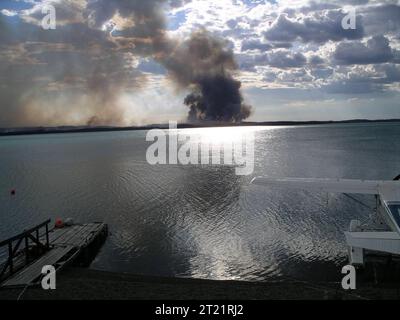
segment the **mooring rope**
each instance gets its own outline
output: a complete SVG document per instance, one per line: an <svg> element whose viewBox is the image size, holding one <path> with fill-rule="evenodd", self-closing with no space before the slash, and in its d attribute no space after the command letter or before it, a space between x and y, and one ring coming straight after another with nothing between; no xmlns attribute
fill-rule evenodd
<svg viewBox="0 0 400 320"><path fill-rule="evenodd" d="M17 298L17 301L21 301L20 300L28 287L29 287L30 284L27 284L20 293Z"/></svg>

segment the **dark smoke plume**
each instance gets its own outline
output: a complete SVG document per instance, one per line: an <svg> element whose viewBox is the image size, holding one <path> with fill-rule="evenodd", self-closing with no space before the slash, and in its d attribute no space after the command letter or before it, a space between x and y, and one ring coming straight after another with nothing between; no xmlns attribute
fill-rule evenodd
<svg viewBox="0 0 400 320"><path fill-rule="evenodd" d="M243 98L240 92L241 83L233 78L229 75L217 75L210 77L205 77L198 79L196 91L190 94L185 98L184 102L190 109L188 118L190 121L203 120L214 120L228 122L239 122L250 116L251 111L251 107L243 103Z"/></svg>
<svg viewBox="0 0 400 320"><path fill-rule="evenodd" d="M241 86L241 82L234 79L232 73L238 68L231 50L226 49L226 43L213 36L205 30L201 30L193 33L189 39L177 45L167 58L161 59L160 62L165 66L177 83L184 87L192 88L192 92L185 98L184 102L189 108L188 121L210 120L229 122L239 122L249 117L251 113L251 107L243 103L243 98L240 90Z"/></svg>
<svg viewBox="0 0 400 320"><path fill-rule="evenodd" d="M183 102L189 107L188 119L192 121L209 120L239 122L250 115L251 107L244 104L240 89L242 84L234 78L237 68L232 50L227 49L227 44L205 30L194 32L187 40L167 37L164 11L172 7L178 7L191 0L88 0L87 5L75 0L52 1L63 24L57 25L57 30L45 31L40 28L41 8L37 8L16 25L9 24L0 16L0 94L2 105L0 112L0 126L50 125L73 124L104 125L129 125L132 106L124 96L126 91L140 90L147 76L136 69L134 62L138 57L151 58L163 65L178 87L191 92ZM113 33L105 26L115 19L120 24L117 32Z"/></svg>
<svg viewBox="0 0 400 320"><path fill-rule="evenodd" d="M238 69L232 50L225 49L228 45L203 29L195 32L187 40L169 39L165 34L165 25L164 16L161 12L162 6L167 1L161 0L153 0L149 1L135 0L128 2L116 0L93 1L94 8L100 4L101 24L118 12L127 17L131 16L134 21L139 21L140 23L125 31L124 36L132 39L135 51L141 55L147 55L152 57L166 68L169 74L180 87L192 89L192 93L187 96L184 102L189 108L188 120L192 121L203 120L210 120L234 122L239 122L249 117L252 107L243 103L243 98L240 90L241 82L234 79L231 73ZM175 1L172 5L179 5L179 1Z"/></svg>

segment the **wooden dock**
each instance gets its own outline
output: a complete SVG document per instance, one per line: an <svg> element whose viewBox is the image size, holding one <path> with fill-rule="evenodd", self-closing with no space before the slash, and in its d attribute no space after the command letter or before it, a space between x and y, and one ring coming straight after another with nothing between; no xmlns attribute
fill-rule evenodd
<svg viewBox="0 0 400 320"><path fill-rule="evenodd" d="M58 271L70 264L80 263L80 265L89 264L91 259L100 247L108 235L108 228L106 224L102 223L77 224L49 230L48 226L50 220L19 235L0 243L0 247L8 247L8 260L0 266L0 288L21 287L29 286L39 284L43 276L42 272L42 268L47 265L51 265ZM42 236L38 230L45 228L46 232ZM26 247L21 250L18 249L24 241Z"/></svg>

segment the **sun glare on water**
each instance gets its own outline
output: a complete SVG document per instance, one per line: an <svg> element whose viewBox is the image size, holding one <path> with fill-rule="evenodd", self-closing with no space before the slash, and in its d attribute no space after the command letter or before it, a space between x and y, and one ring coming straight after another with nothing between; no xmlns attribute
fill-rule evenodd
<svg viewBox="0 0 400 320"><path fill-rule="evenodd" d="M227 142L233 142L238 141L243 139L245 135L254 134L258 131L265 130L265 128L259 127L219 127L217 128L201 128L180 130L178 135L189 135L195 137L203 143L217 144L221 144Z"/></svg>

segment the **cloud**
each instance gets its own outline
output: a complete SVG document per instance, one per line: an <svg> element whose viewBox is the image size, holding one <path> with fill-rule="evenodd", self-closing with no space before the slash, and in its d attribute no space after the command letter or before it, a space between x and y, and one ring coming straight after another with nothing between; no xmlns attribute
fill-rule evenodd
<svg viewBox="0 0 400 320"><path fill-rule="evenodd" d="M264 37L268 40L273 41L290 42L298 40L306 43L311 42L320 44L329 41L340 41L346 39L361 39L364 35L364 28L362 24L362 16L358 17L355 31L352 29L345 30L342 26L342 21L346 14L340 10L327 10L329 11L317 12L308 16L304 16L299 19L290 19L287 14L281 14L271 26L271 27L264 32Z"/></svg>
<svg viewBox="0 0 400 320"><path fill-rule="evenodd" d="M338 73L335 78L323 87L324 90L330 93L351 94L366 94L381 93L387 90L393 90L392 84L396 83L400 81L400 67L394 64L381 64L379 65L372 65L365 67L366 66L357 65L349 67L345 67L346 73Z"/></svg>
<svg viewBox="0 0 400 320"><path fill-rule="evenodd" d="M271 53L268 57L268 65L276 68L280 68L284 69L289 68L297 68L301 67L305 65L307 61L306 57L301 53L293 53L292 51L286 50L278 50Z"/></svg>
<svg viewBox="0 0 400 320"><path fill-rule="evenodd" d="M259 39L247 39L243 41L241 45L241 50L243 51L247 51L256 50L264 52L272 49L273 47L273 45L266 43L261 42Z"/></svg>
<svg viewBox="0 0 400 320"><path fill-rule="evenodd" d="M25 21L33 24L40 25L43 18L48 12L48 6L50 5L54 7L56 12L57 24L60 25L64 25L72 23L80 23L85 21L82 15L86 5L86 0L48 0L46 1L40 1L32 2L33 6L29 9L22 10L18 13L21 18Z"/></svg>
<svg viewBox="0 0 400 320"><path fill-rule="evenodd" d="M301 53L293 53L292 51L284 49L275 49L275 50L265 54L257 54L249 56L247 55L239 55L238 57L240 65L240 68L248 71L255 70L254 68L258 66L269 66L274 68L285 69L298 68L304 66L307 62L306 57Z"/></svg>
<svg viewBox="0 0 400 320"><path fill-rule="evenodd" d="M325 60L318 56L314 55L310 57L309 62L310 64L314 66L323 65L325 62Z"/></svg>
<svg viewBox="0 0 400 320"><path fill-rule="evenodd" d="M3 9L0 11L1 13L2 14L6 16L12 17L18 15L18 12L13 10Z"/></svg>
<svg viewBox="0 0 400 320"><path fill-rule="evenodd" d="M38 122L56 123L63 120L70 121L74 117L91 125L113 125L126 124L126 115L130 110L125 98L122 106L121 97L141 89L149 73L154 73L157 69L148 62L156 62L165 70L164 75L173 80L176 88L192 92L184 102L189 108L190 119L236 121L241 121L250 115L250 106L244 103L240 90L241 82L235 79L233 72L238 72L233 52L229 48L230 43L201 28L186 38L168 36L165 10L171 10L191 1L143 0L69 0L63 1L51 0L33 3L32 9L22 10L17 24L5 23L10 30L0 31L0 39L6 48L0 48L0 58L5 60L0 70L14 73L16 77L2 86L3 101L6 106L1 109L6 115L0 119L0 123L16 124ZM43 4L54 4L57 14L57 29L49 31L41 29L42 9ZM56 93L63 97L60 101L73 101L81 108L66 108L64 117L60 108L55 112L37 112L36 107L42 104L45 111L53 103ZM70 112L80 110L80 115ZM9 90L10 85L14 85L14 90ZM21 99L21 91L26 96ZM217 92L214 87L221 88Z"/></svg>
<svg viewBox="0 0 400 320"><path fill-rule="evenodd" d="M115 124L135 121L135 110L140 110L138 118L151 122L145 111L153 112L151 98L158 104L166 97L161 92L165 89L178 94L180 101L174 103L183 120L186 110L182 103L184 96L195 87L194 93L211 92L202 81L210 74L218 75L222 69L228 73L228 81L223 83L228 88L239 89L235 79L241 80L245 89L254 88L265 90L265 97L258 101L268 101L272 90L281 90L282 98L305 99L311 93L323 98L336 99L341 95L390 95L400 91L399 79L400 49L400 6L396 1L338 0L327 1L291 0L268 1L228 0L211 1L197 0L188 1L182 0L37 0L20 2L16 5L0 1L0 126L15 124L41 124L32 116L39 115L43 123L59 123L63 118L67 124L100 123ZM46 2L56 6L58 23L56 30L44 31L39 27L42 18L41 5ZM355 8L357 13L357 30L344 30L340 24L348 8ZM203 40L195 42L191 34L205 28L209 31ZM170 114L176 116L173 106L169 102L165 118ZM160 85L153 91L152 86L155 78ZM234 104L242 103L240 95ZM161 106L156 115L163 114ZM163 82L159 79L175 80Z"/></svg>
<svg viewBox="0 0 400 320"><path fill-rule="evenodd" d="M356 42L348 42L340 43L337 47L334 53L334 59L336 63L344 65L357 64L370 64L383 63L391 61L394 57L392 50L389 44L389 40L384 36L380 35L381 36L375 36L368 40L366 44L358 41Z"/></svg>
<svg viewBox="0 0 400 320"><path fill-rule="evenodd" d="M359 9L360 14L364 16L363 20L365 25L366 32L368 35L391 34L398 34L400 27L400 4L389 3L387 4L382 4L364 7Z"/></svg>

